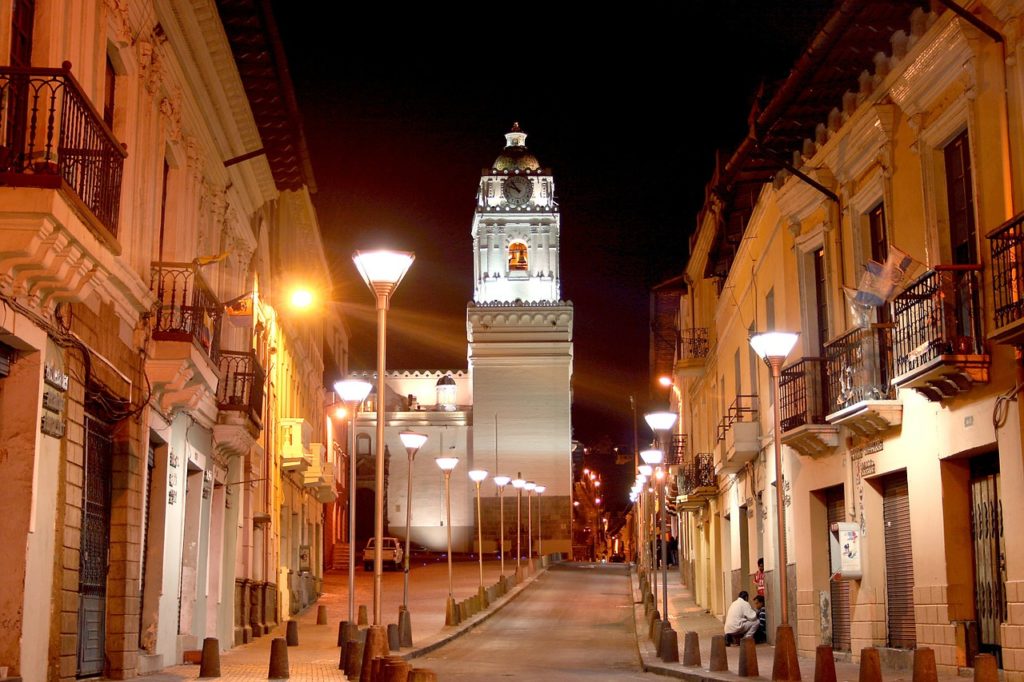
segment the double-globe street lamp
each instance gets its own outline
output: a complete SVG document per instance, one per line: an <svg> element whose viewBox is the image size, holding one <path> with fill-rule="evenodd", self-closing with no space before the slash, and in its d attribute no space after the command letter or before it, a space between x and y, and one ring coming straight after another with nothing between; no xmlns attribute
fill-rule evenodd
<svg viewBox="0 0 1024 682"><path fill-rule="evenodd" d="M488 606L488 602L484 585L483 562L482 533L481 496L480 485L486 478L489 473L485 470L472 470L467 473L474 483L476 490L476 509L478 536L478 551L479 575L478 596L481 608Z"/></svg>
<svg viewBox="0 0 1024 682"><path fill-rule="evenodd" d="M796 657L794 634L788 622L788 589L785 512L785 498L781 443L781 424L779 398L781 367L796 343L798 337L795 333L779 332L767 332L754 335L749 339L750 345L771 369L774 394L773 411L774 453L776 481L777 530L776 535L777 551L779 559L777 571L779 577L780 619L776 634L776 646L772 680L800 680L800 673Z"/></svg>
<svg viewBox="0 0 1024 682"><path fill-rule="evenodd" d="M353 255L353 260L362 278L375 296L377 316L377 396L376 429L375 497L374 542L373 623L374 627L382 627L382 565L385 449L384 437L386 392L385 387L387 318L391 297L416 257L413 253L384 250L368 251L356 251Z"/></svg>
<svg viewBox="0 0 1024 682"><path fill-rule="evenodd" d="M404 555L404 572L403 601L399 616L399 634L401 647L412 647L411 618L408 606L410 564L411 544L412 481L414 458L418 450L424 445L428 438L425 434L409 431L401 431L399 436L407 452L408 458L405 550Z"/></svg>
<svg viewBox="0 0 1024 682"><path fill-rule="evenodd" d="M446 625L453 626L458 624L458 616L453 591L453 575L451 529L450 479L451 473L458 463L458 458L452 457L442 457L434 459L444 475L445 487L446 517L448 574L448 584L449 588L446 606Z"/></svg>
<svg viewBox="0 0 1024 682"><path fill-rule="evenodd" d="M355 426L357 410L370 392L372 385L368 382L356 379L348 379L334 383L334 388L343 402L349 415L348 438L349 468L348 483L348 542L349 546L348 565L348 623L356 624L355 578L356 528L356 475Z"/></svg>

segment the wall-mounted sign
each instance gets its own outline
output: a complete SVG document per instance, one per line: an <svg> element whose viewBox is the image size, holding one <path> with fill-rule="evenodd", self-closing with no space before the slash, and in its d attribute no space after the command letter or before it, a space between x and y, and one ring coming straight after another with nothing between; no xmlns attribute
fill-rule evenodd
<svg viewBox="0 0 1024 682"><path fill-rule="evenodd" d="M311 572L310 554L310 547L307 545L303 545L299 547L299 572Z"/></svg>
<svg viewBox="0 0 1024 682"><path fill-rule="evenodd" d="M59 417L48 413L44 413L41 419L40 431L44 434L56 438L64 438L66 428L64 420Z"/></svg>
<svg viewBox="0 0 1024 682"><path fill-rule="evenodd" d="M831 524L830 531L831 577L832 581L847 580L858 580L862 578L861 554L861 533L859 525L855 523L841 522Z"/></svg>
<svg viewBox="0 0 1024 682"><path fill-rule="evenodd" d="M860 464L860 473L861 477L873 475L875 472L875 460L862 460Z"/></svg>
<svg viewBox="0 0 1024 682"><path fill-rule="evenodd" d="M44 382L49 385L63 392L68 389L68 375L57 367L48 364L44 366Z"/></svg>

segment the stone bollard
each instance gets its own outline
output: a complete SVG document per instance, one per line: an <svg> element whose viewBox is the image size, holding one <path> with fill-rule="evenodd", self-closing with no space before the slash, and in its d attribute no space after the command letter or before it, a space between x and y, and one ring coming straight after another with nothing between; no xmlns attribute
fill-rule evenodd
<svg viewBox="0 0 1024 682"><path fill-rule="evenodd" d="M660 620L660 614L657 610L653 610L645 615L648 627L649 635L652 627L652 623L656 620Z"/></svg>
<svg viewBox="0 0 1024 682"><path fill-rule="evenodd" d="M711 645L710 658L708 672L728 672L728 660L726 651L724 634L712 636Z"/></svg>
<svg viewBox="0 0 1024 682"><path fill-rule="evenodd" d="M327 614L327 609L326 605L318 605L317 616L317 625L328 625Z"/></svg>
<svg viewBox="0 0 1024 682"><path fill-rule="evenodd" d="M347 642L344 648L344 670L346 677L350 680L358 680L360 676L361 672L365 639L365 631L361 631L357 630L357 636Z"/></svg>
<svg viewBox="0 0 1024 682"><path fill-rule="evenodd" d="M400 605L398 619L400 646L404 648L413 646L411 619L411 615L408 609Z"/></svg>
<svg viewBox="0 0 1024 682"><path fill-rule="evenodd" d="M737 675L741 677L757 677L759 674L756 647L753 637L747 636L740 640L739 662Z"/></svg>
<svg viewBox="0 0 1024 682"><path fill-rule="evenodd" d="M927 647L922 647L914 650L913 667L913 682L937 682L937 672L934 654L934 650Z"/></svg>
<svg viewBox="0 0 1024 682"><path fill-rule="evenodd" d="M701 667L701 656L699 646L699 634L695 631L687 631L684 636L684 651L682 665L690 667Z"/></svg>
<svg viewBox="0 0 1024 682"><path fill-rule="evenodd" d="M407 682L408 676L411 669L411 665L399 656L390 656L385 659L379 682Z"/></svg>
<svg viewBox="0 0 1024 682"><path fill-rule="evenodd" d="M359 605L358 612L357 622L358 626L368 626L368 620L367 605Z"/></svg>
<svg viewBox="0 0 1024 682"><path fill-rule="evenodd" d="M414 668L410 672L406 682L437 682L437 674L428 669Z"/></svg>
<svg viewBox="0 0 1024 682"><path fill-rule="evenodd" d="M467 620L470 615L469 603L468 605L467 600L462 600L464 601L459 602L459 618L460 622Z"/></svg>
<svg viewBox="0 0 1024 682"><path fill-rule="evenodd" d="M814 682L837 682L833 650L831 646L825 645L817 645L816 650L814 678Z"/></svg>
<svg viewBox="0 0 1024 682"><path fill-rule="evenodd" d="M299 642L298 631L298 622L295 620L288 620L286 626L286 641L288 646L298 646Z"/></svg>
<svg viewBox="0 0 1024 682"><path fill-rule="evenodd" d="M342 647L346 641L346 627L349 621L339 621L337 641L337 646Z"/></svg>
<svg viewBox="0 0 1024 682"><path fill-rule="evenodd" d="M485 609L489 606L490 602L487 590L484 586L480 585L478 588L477 600L480 606L481 610Z"/></svg>
<svg viewBox="0 0 1024 682"><path fill-rule="evenodd" d="M391 651L397 651L401 648L400 633L398 624L387 624L387 633L389 649Z"/></svg>
<svg viewBox="0 0 1024 682"><path fill-rule="evenodd" d="M976 654L974 658L974 682L998 682L999 678L999 674L997 660L995 656L991 654Z"/></svg>
<svg viewBox="0 0 1024 682"><path fill-rule="evenodd" d="M382 671L386 658L387 657L375 657L372 662L372 666L370 678L371 682L379 682L382 677Z"/></svg>
<svg viewBox="0 0 1024 682"><path fill-rule="evenodd" d="M287 643L284 638L274 638L272 642L270 656L268 675L268 679L289 679L289 669Z"/></svg>
<svg viewBox="0 0 1024 682"><path fill-rule="evenodd" d="M388 652L387 630L385 626L375 625L368 628L366 632L366 640L363 649L362 667L359 678L360 682L371 682L373 669L373 660L380 657L387 656Z"/></svg>
<svg viewBox="0 0 1024 682"><path fill-rule="evenodd" d="M772 681L777 682L799 682L802 678L797 658L795 640L793 629L791 625L778 625L776 632L776 639L772 675Z"/></svg>
<svg viewBox="0 0 1024 682"><path fill-rule="evenodd" d="M217 638L208 637L204 639L203 643L199 675L200 678L221 677L219 643Z"/></svg>
<svg viewBox="0 0 1024 682"><path fill-rule="evenodd" d="M861 649L859 676L859 682L881 682L882 678L881 674L880 659L879 653L877 649L873 647L869 647Z"/></svg>
<svg viewBox="0 0 1024 682"><path fill-rule="evenodd" d="M659 642L658 655L663 662L670 663L675 663L679 662L679 657L678 638L677 634L667 621L662 628Z"/></svg>
<svg viewBox="0 0 1024 682"><path fill-rule="evenodd" d="M448 597L446 601L446 607L445 626L454 626L459 624L459 611L457 605L452 597Z"/></svg>
<svg viewBox="0 0 1024 682"><path fill-rule="evenodd" d="M648 623L648 637L652 642L656 642L659 640L655 639L656 629L660 627L661 621L660 615L658 611L653 611ZM660 638L660 630L658 634Z"/></svg>

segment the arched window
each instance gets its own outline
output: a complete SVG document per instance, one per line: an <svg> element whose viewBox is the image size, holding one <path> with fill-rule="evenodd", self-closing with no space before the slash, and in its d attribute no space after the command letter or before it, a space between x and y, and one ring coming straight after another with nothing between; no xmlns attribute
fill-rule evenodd
<svg viewBox="0 0 1024 682"><path fill-rule="evenodd" d="M522 242L512 242L509 247L509 271L524 271L528 270L528 260L527 262L528 250L526 244Z"/></svg>

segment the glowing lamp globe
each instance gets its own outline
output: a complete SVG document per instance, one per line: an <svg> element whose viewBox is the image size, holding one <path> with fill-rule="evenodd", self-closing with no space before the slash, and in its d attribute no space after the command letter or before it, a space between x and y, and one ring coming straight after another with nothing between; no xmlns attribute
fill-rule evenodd
<svg viewBox="0 0 1024 682"><path fill-rule="evenodd" d="M476 483L480 483L487 478L488 474L487 470L472 470L468 472L468 474L471 480Z"/></svg>
<svg viewBox="0 0 1024 682"><path fill-rule="evenodd" d="M661 463L663 459L663 452L658 449L648 449L640 452L640 457L644 462L645 464L652 465L656 465Z"/></svg>
<svg viewBox="0 0 1024 682"><path fill-rule="evenodd" d="M439 457L434 460L442 471L449 472L453 470L459 462L458 458L452 457Z"/></svg>
<svg viewBox="0 0 1024 682"><path fill-rule="evenodd" d="M661 432L670 430L675 424L678 418L677 413L666 411L657 411L645 415L645 419L652 430L656 432Z"/></svg>
<svg viewBox="0 0 1024 682"><path fill-rule="evenodd" d="M511 479L510 477L502 475L493 476L493 480L497 487L503 488L510 483Z"/></svg>
<svg viewBox="0 0 1024 682"><path fill-rule="evenodd" d="M796 333L780 332L765 332L750 337L749 342L757 355L766 361L770 358L786 358L796 344L798 337Z"/></svg>
<svg viewBox="0 0 1024 682"><path fill-rule="evenodd" d="M407 450L418 450L428 439L427 435L410 431L404 431L399 434L399 436Z"/></svg>
<svg viewBox="0 0 1024 682"><path fill-rule="evenodd" d="M374 250L372 251L356 251L353 255L353 260L362 278L370 288L376 290L377 287L385 287L390 290L397 287L415 259L415 255L411 252L383 250Z"/></svg>
<svg viewBox="0 0 1024 682"><path fill-rule="evenodd" d="M344 402L349 403L361 403L366 397L372 389L372 384L368 382L356 379L349 379L335 382L334 389Z"/></svg>

